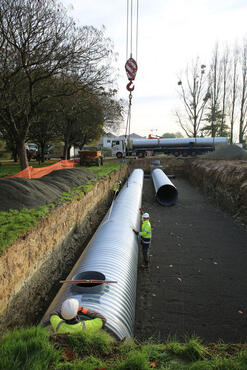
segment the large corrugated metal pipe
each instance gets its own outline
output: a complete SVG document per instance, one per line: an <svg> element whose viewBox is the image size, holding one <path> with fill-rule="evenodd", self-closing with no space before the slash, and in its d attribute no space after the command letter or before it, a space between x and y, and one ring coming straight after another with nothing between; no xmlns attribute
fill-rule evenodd
<svg viewBox="0 0 247 370"><path fill-rule="evenodd" d="M132 173L128 180L122 189L99 227L69 275L67 280L98 280L117 281L117 283L87 284L74 283L63 284L63 285L42 319L42 323L46 322L51 312L55 310L60 310L64 300L68 298L76 298L81 306L92 309L104 315L107 319L106 328L120 340L124 338L133 336L135 313L138 256L138 240L132 229L139 230L140 224L140 210L141 205L144 173L142 169L136 169Z"/></svg>
<svg viewBox="0 0 247 370"><path fill-rule="evenodd" d="M177 200L178 196L178 193L176 188L165 174L161 169L156 168L152 170L152 177L156 194L155 195L157 202L163 206L171 206L175 204Z"/></svg>

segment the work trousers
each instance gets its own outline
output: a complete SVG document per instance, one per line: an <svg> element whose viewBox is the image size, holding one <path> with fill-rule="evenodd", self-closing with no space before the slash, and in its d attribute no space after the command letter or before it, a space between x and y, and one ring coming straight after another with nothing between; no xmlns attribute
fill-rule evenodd
<svg viewBox="0 0 247 370"><path fill-rule="evenodd" d="M151 241L150 239L142 238L141 241L143 257L145 264L148 264L149 260L149 249Z"/></svg>

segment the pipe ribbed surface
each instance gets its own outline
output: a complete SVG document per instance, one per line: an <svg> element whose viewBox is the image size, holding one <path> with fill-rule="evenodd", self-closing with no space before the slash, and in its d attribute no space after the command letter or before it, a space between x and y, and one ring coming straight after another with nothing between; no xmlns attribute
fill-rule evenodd
<svg viewBox="0 0 247 370"><path fill-rule="evenodd" d="M214 144L225 143L225 145L228 141L229 140L225 137L217 137L213 138L179 138L157 139L135 139L131 141L132 149L144 148L167 147L173 147L182 146L189 147L193 144L193 147L214 146Z"/></svg>
<svg viewBox="0 0 247 370"><path fill-rule="evenodd" d="M132 173L116 199L96 232L69 275L67 280L95 279L119 281L117 284L102 284L94 286L85 286L78 284L64 284L60 290L45 314L41 322L46 321L52 311L56 310L60 310L63 301L68 298L76 298L81 306L87 307L99 312L107 318L106 328L121 340L125 337L129 337L133 336L135 313L136 291L138 256L138 245L137 238L132 229L139 229L140 223L140 214L139 209L141 206L143 182L144 174L142 169L136 169Z"/></svg>
<svg viewBox="0 0 247 370"><path fill-rule="evenodd" d="M177 189L176 188L165 174L161 169L156 168L152 170L152 177L154 185L156 195L156 199L161 205L166 206L170 206L174 205L177 199L178 195Z"/></svg>

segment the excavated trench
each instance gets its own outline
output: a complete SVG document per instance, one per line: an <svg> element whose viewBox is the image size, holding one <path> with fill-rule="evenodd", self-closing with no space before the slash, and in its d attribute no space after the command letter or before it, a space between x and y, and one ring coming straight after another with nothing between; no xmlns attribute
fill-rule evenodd
<svg viewBox="0 0 247 370"><path fill-rule="evenodd" d="M194 327L194 332L210 340L216 338L218 328L215 317L212 326L208 324L217 311L219 324L221 313L219 307L225 312L224 332L219 336L226 340L236 340L239 326L244 324L246 301L240 298L245 295L242 281L238 285L238 297L227 291L227 281L232 291L236 290L235 280L245 279L243 275L246 270L245 261L246 231L245 227L247 216L247 163L243 161L209 161L194 159L175 159L165 158L160 160L165 173L177 175L174 183L178 190L178 201L174 207L163 207L155 202L153 186L150 179L144 179L143 207L150 213L154 235L152 245L152 262L149 271L138 270L137 302L135 335L143 339L155 335L165 336L177 333L180 337ZM114 173L107 179L95 185L93 190L89 191L82 200L62 205L23 238L12 245L1 258L0 277L1 304L0 309L0 324L1 332L9 328L34 324L38 323L60 287L59 281L67 276L103 218L112 201L112 188L119 174ZM152 159L131 160L130 169L143 168L145 173L149 173ZM221 265L217 247L217 226L227 238L220 241L222 257L226 266ZM213 290L214 281L211 269L217 265L222 274L215 275L217 289L212 292L208 291L206 278L210 280L209 289ZM199 313L208 312L203 306L209 302L218 302L218 309L211 307L209 318ZM220 292L222 276L225 278L224 291L219 303L216 295ZM231 244L236 240L238 247L233 256L231 253ZM240 273L235 274L231 262L234 257L237 262L237 269ZM208 216L199 223L198 209ZM236 305L230 305L227 297L233 297ZM229 328L234 324L234 320L238 320L233 333ZM214 220L214 228L212 219L214 211L219 217ZM198 277L198 270L203 270L206 274ZM122 174L122 181L127 177L127 169ZM242 338L247 334L247 328L244 328ZM212 232L216 237L212 245ZM202 264L205 258L205 265L198 267L198 263ZM231 310L226 310L225 301ZM211 215L207 207L214 210ZM218 205L227 212L220 211ZM202 290L204 299L199 295ZM185 279L187 285L181 285ZM208 332L203 325L208 325ZM203 196L202 191L210 200ZM228 245L225 251L223 245ZM228 277L227 266L230 270ZM237 222L233 222L232 215ZM191 280L195 279L195 285ZM189 249L192 244L193 250Z"/></svg>
<svg viewBox="0 0 247 370"><path fill-rule="evenodd" d="M41 220L37 226L10 246L0 259L0 328L2 332L9 328L38 324L44 313L56 294L61 285L59 281L65 279L69 273L96 230L107 211L112 201L114 184L119 178L119 173L115 170L108 178L95 184L92 190L88 191L82 199L63 204L58 207L46 218ZM127 171L125 167L121 171L121 180L126 179Z"/></svg>

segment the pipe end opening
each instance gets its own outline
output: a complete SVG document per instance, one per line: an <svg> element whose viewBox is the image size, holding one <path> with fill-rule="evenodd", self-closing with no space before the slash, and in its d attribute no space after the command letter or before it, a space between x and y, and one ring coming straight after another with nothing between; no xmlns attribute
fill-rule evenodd
<svg viewBox="0 0 247 370"><path fill-rule="evenodd" d="M161 205L166 206L171 206L175 204L177 200L178 196L178 194L177 190L174 186L168 185L164 185L160 187L156 195L157 200Z"/></svg>

